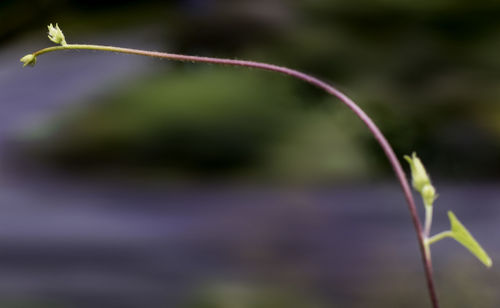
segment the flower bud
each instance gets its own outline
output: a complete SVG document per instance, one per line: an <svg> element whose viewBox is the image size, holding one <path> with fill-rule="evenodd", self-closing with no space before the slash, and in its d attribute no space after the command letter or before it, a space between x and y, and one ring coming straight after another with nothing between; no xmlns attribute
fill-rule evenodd
<svg viewBox="0 0 500 308"><path fill-rule="evenodd" d="M36 56L33 55L33 54L30 54L26 55L20 59L20 62L23 62L23 67L24 67L28 66L26 65L33 66L36 64Z"/></svg>
<svg viewBox="0 0 500 308"><path fill-rule="evenodd" d="M403 157L407 160L410 165L412 176L412 184L415 189L421 193L422 193L422 189L427 185L431 185L431 183L428 175L420 159L417 157L415 152L413 152L411 158L408 156Z"/></svg>
<svg viewBox="0 0 500 308"><path fill-rule="evenodd" d="M57 23L56 24L55 28L52 24L48 25L48 38L53 42L57 44L59 44L63 46L67 45L63 32L62 32Z"/></svg>
<svg viewBox="0 0 500 308"><path fill-rule="evenodd" d="M431 206L434 204L433 203L437 197L435 189L432 185L428 184L423 187L421 193L424 203L425 206Z"/></svg>

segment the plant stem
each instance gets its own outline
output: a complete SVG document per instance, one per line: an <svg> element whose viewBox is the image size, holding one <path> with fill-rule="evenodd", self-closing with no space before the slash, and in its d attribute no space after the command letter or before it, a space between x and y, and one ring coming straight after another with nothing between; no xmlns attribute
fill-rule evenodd
<svg viewBox="0 0 500 308"><path fill-rule="evenodd" d="M426 240L426 245L430 246L430 245L443 239L449 237L453 237L453 235L452 231L443 231L431 237Z"/></svg>
<svg viewBox="0 0 500 308"><path fill-rule="evenodd" d="M430 235L431 228L432 224L433 210L433 206L425 205L425 215L424 230L424 234L425 238L428 238Z"/></svg>
<svg viewBox="0 0 500 308"><path fill-rule="evenodd" d="M323 90L333 96L336 97L354 112L364 123L382 148L390 163L400 184L404 194L416 233L425 273L428 291L433 308L439 308L437 296L435 290L432 272L431 258L426 254L425 234L424 235L411 190L402 167L393 150L386 138L368 115L352 100L334 87L310 75L288 68L271 64L251 61L228 59L184 55L168 53L98 45L74 44L70 44L63 46L56 46L42 49L32 54L35 56L54 51L63 50L79 50L83 49L90 50L97 50L130 54L161 58L170 60L217 64L253 68L275 72L290 76L303 81Z"/></svg>

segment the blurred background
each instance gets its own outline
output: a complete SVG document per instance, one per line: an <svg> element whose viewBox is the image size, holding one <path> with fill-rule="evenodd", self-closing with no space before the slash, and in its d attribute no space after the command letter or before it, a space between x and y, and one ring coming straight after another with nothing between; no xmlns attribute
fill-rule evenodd
<svg viewBox="0 0 500 308"><path fill-rule="evenodd" d="M0 307L179 307L183 308L424 307L429 304L415 235L404 199L384 154L359 120L343 104L308 85L289 78L255 70L186 63L88 51L59 52L40 56L34 68L21 68L20 57L53 44L46 38L46 24L58 22L69 43L90 43L209 56L256 60L291 67L327 80L358 102L386 134L399 158L416 150L423 160L440 195L436 203L433 233L448 229L446 210L453 210L492 256L494 267L488 270L451 239L433 247L437 289L444 307L499 307L499 270L495 263L500 255L498 239L500 215L500 5L497 1L289 0L66 1L60 0L12 1L0 1L0 289Z"/></svg>

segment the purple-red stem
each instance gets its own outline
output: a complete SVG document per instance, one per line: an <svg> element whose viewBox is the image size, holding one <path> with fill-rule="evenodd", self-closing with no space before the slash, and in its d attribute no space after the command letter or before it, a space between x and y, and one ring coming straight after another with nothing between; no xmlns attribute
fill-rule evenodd
<svg viewBox="0 0 500 308"><path fill-rule="evenodd" d="M91 49L109 51L153 57L182 61L205 63L253 68L280 73L286 75L299 79L325 91L330 94L336 97L351 109L366 125L382 148L390 163L399 181L406 199L413 223L416 232L425 274L429 295L433 308L439 308L438 300L434 285L431 260L426 251L424 240L423 229L416 208L412 193L404 171L392 148L387 140L380 130L368 115L352 100L334 87L310 75L288 68L271 64L251 61L228 59L194 56L157 52L107 46L70 44L67 49ZM61 49L66 49L64 46L58 46L40 50L33 55L41 54L50 51Z"/></svg>

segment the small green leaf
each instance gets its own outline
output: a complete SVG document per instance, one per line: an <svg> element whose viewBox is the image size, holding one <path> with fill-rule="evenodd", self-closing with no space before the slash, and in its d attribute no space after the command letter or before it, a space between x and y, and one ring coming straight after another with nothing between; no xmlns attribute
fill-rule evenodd
<svg viewBox="0 0 500 308"><path fill-rule="evenodd" d="M485 266L490 267L492 266L492 260L476 240L450 210L448 214L450 220L452 236L453 238L465 247L482 262Z"/></svg>

